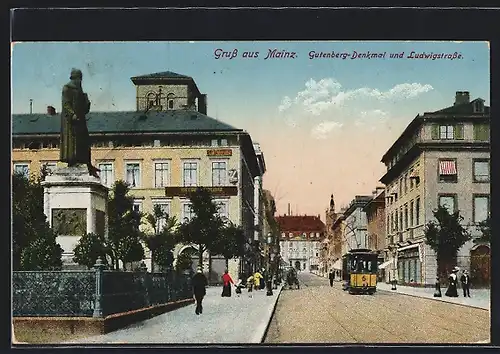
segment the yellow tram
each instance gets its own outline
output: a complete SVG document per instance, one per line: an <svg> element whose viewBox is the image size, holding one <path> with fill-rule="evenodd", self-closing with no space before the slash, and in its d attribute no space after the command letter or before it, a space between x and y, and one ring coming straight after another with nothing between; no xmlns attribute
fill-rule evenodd
<svg viewBox="0 0 500 354"><path fill-rule="evenodd" d="M363 249L354 249L350 251L342 257L342 261L343 290L347 291L351 294L372 294L376 293L378 264L377 262L378 254L368 249Z"/></svg>

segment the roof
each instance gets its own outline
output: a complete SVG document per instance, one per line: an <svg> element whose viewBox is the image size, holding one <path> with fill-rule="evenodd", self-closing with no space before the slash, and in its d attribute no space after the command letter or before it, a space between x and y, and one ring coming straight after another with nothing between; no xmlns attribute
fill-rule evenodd
<svg viewBox="0 0 500 354"><path fill-rule="evenodd" d="M136 80L159 79L192 79L192 77L184 75L169 71L165 71L163 72L159 72L142 75L131 77L132 81Z"/></svg>
<svg viewBox="0 0 500 354"><path fill-rule="evenodd" d="M350 203L348 207L344 212L343 214L346 219L354 210L358 208L362 208L372 200L373 198L372 196L358 195L350 202Z"/></svg>
<svg viewBox="0 0 500 354"><path fill-rule="evenodd" d="M108 134L119 133L177 132L243 132L243 129L239 129L198 112L189 110L173 110L171 111L150 111L146 113L139 111L95 112L87 114L87 125L90 133L106 133ZM60 134L60 114L54 116L44 113L39 114L16 114L12 115L12 135L44 134Z"/></svg>
<svg viewBox="0 0 500 354"><path fill-rule="evenodd" d="M305 215L301 216L295 216L286 215L282 216L277 216L276 219L280 226L280 230L283 232L289 232L296 231L307 232L314 231L319 232L323 232L325 228L325 225L318 216Z"/></svg>
<svg viewBox="0 0 500 354"><path fill-rule="evenodd" d="M383 191L376 196L376 197L371 199L363 208L364 211L367 212L371 206L375 204L375 203L383 205L385 205L385 190L381 190Z"/></svg>
<svg viewBox="0 0 500 354"><path fill-rule="evenodd" d="M431 118L438 119L442 119L447 116L452 118L476 116L480 118L490 114L490 106L484 106L484 112L478 113L474 113L474 103L480 100L484 102L483 98L477 98L467 103L451 106L432 112L426 112L422 115L418 115L410 122L402 133L391 146L382 157L381 162L385 163L387 158L389 157L397 146L400 146L403 141L413 134L416 129L427 119Z"/></svg>

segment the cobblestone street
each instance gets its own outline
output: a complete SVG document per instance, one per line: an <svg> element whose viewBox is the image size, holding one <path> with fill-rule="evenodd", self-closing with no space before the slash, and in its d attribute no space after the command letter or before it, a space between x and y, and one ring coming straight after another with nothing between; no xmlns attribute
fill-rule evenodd
<svg viewBox="0 0 500 354"><path fill-rule="evenodd" d="M490 312L485 310L379 290L373 295L350 295L341 289L341 282L335 282L333 288L329 287L328 280L306 272L299 275L301 290L282 290L277 307L268 331L265 343L473 343L490 341Z"/></svg>

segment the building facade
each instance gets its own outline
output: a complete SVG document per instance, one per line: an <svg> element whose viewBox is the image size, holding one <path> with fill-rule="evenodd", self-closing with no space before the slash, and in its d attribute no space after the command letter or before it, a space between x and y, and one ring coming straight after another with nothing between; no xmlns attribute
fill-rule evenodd
<svg viewBox="0 0 500 354"><path fill-rule="evenodd" d="M434 284L437 273L437 264L434 251L425 242L424 230L426 223L434 219L433 212L439 204L447 206L450 212L459 211L464 224L475 238L481 235L476 225L490 215L490 135L489 131L490 111L481 98L470 101L469 92L457 92L454 105L444 109L417 115L383 157L382 162L387 166L387 171L380 181L386 185L386 214L387 254L393 270L392 278L397 278L400 283ZM463 269L468 269L477 276L489 276L489 266L474 264L474 253L479 247L489 255L489 245L479 245L472 241L464 245L458 252L456 265Z"/></svg>
<svg viewBox="0 0 500 354"><path fill-rule="evenodd" d="M365 196L359 195L354 198L343 213L343 219L339 222L344 223L341 247L341 251L342 255L353 249L364 248L368 248L367 215L363 208L372 198L372 196Z"/></svg>
<svg viewBox="0 0 500 354"><path fill-rule="evenodd" d="M385 208L385 187L377 187L373 192L373 198L365 205L363 209L367 216L367 229L368 239L367 248L377 252L379 256L379 265L383 265L385 257L384 251L386 247ZM385 270L380 268L380 273L381 279L385 279Z"/></svg>
<svg viewBox="0 0 500 354"><path fill-rule="evenodd" d="M290 266L303 271L318 270L320 261L321 244L324 239L325 231L325 225L321 220L319 216L312 216L308 215L300 216L283 215L276 218L279 225L281 233L280 242L281 258Z"/></svg>
<svg viewBox="0 0 500 354"><path fill-rule="evenodd" d="M201 94L192 78L170 72L164 72L130 78L136 86L136 111L98 112L91 111L87 116L88 127L92 142L92 163L101 170L100 177L103 184L110 188L116 180L124 180L129 184L134 201L134 208L144 212L151 212L154 205L159 204L170 216L174 216L180 221L188 220L193 216L187 194L199 186L208 187L214 196L221 214L234 223L243 226L249 245L254 239L255 190L261 188L254 181L261 178L265 171L263 151L256 152L250 135L244 131L207 116L206 95ZM53 170L59 164L60 117L51 106L45 114L13 114L13 148L12 153L13 171L21 171L28 174L37 174L43 164ZM236 276L246 262L230 262L231 273ZM187 247L180 245L175 251L176 255Z"/></svg>

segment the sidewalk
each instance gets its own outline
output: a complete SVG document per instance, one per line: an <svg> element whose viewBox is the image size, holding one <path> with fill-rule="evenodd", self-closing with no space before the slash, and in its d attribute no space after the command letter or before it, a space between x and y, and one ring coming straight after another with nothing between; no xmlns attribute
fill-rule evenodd
<svg viewBox="0 0 500 354"><path fill-rule="evenodd" d="M391 290L391 284L381 283L377 283L377 290L385 291L415 296L437 300L445 302L458 304L473 307L490 310L490 289L470 289L471 298L464 298L461 287L458 290L459 298L453 298L445 296L446 288L441 288L442 297L433 297L435 289L433 288L422 288L397 285L397 290Z"/></svg>
<svg viewBox="0 0 500 354"><path fill-rule="evenodd" d="M194 313L195 305L191 305L157 316L153 318L107 334L75 340L67 343L76 344L132 344L155 343L189 343L194 344L221 343L241 343L246 344L261 343L271 319L281 288L273 290L273 296L266 296L266 290L253 291L253 298L249 298L245 289L239 298L235 295L233 287L231 298L221 298L222 287L209 287L203 303L203 314L198 316Z"/></svg>

